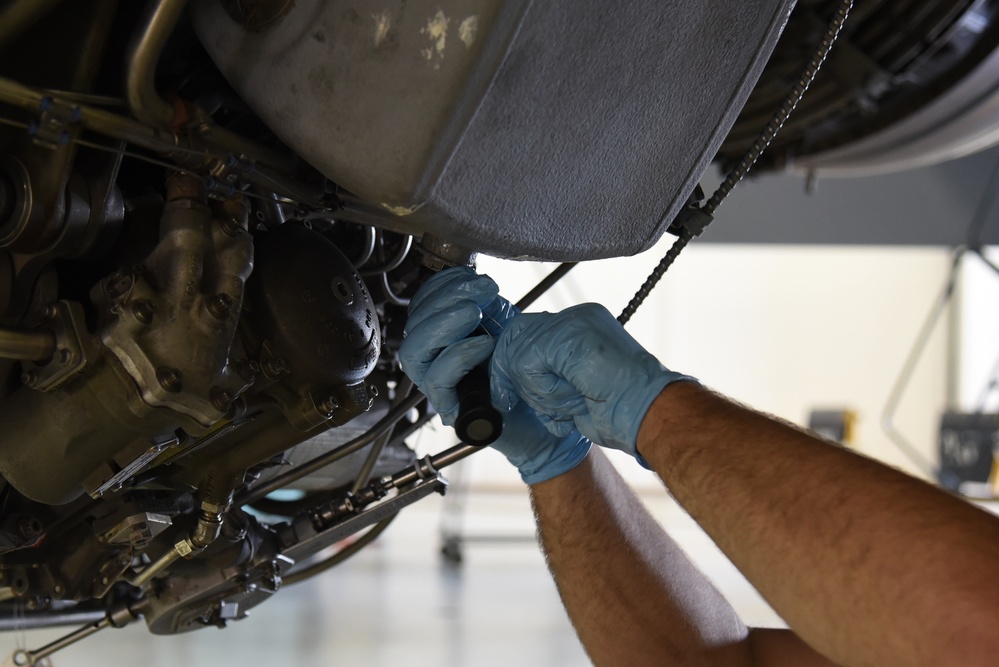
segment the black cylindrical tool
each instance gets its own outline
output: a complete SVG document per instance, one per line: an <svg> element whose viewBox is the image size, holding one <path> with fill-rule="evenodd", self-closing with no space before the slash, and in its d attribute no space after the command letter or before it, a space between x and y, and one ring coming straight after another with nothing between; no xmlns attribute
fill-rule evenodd
<svg viewBox="0 0 999 667"><path fill-rule="evenodd" d="M501 413L492 405L490 397L489 378L487 368L484 364L476 367L460 380L456 387L459 401L459 413L454 426L456 432L461 442L477 446L486 446L496 441L502 433L503 422Z"/></svg>
<svg viewBox="0 0 999 667"><path fill-rule="evenodd" d="M496 441L502 433L503 423L502 414L491 404L488 369L487 364L482 364L468 373L456 386L459 403L459 412L454 427L460 441L466 444L477 446L486 446ZM467 250L436 238L431 235L424 235L419 248L424 255L423 262L424 270L438 271L454 266L466 265L474 267L473 255ZM480 326L472 335L486 335Z"/></svg>

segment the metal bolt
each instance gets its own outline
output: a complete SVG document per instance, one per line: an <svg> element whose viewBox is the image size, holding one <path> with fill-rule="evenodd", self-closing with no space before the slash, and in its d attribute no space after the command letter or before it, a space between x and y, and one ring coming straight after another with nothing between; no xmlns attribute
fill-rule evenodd
<svg viewBox="0 0 999 667"><path fill-rule="evenodd" d="M58 357L60 365L66 366L71 362L72 358L72 354L70 350L65 348L61 348L58 352Z"/></svg>
<svg viewBox="0 0 999 667"><path fill-rule="evenodd" d="M242 221L238 216L232 215L228 215L219 220L219 226L225 234L231 237L236 237L243 229Z"/></svg>
<svg viewBox="0 0 999 667"><path fill-rule="evenodd" d="M181 391L182 387L182 375L179 370L167 367L159 367L156 372L157 379L161 386L167 391L173 393L177 393Z"/></svg>
<svg viewBox="0 0 999 667"><path fill-rule="evenodd" d="M219 410L224 412L229 408L232 402L232 395L224 389L220 387L213 387L211 390L210 395L213 406Z"/></svg>
<svg viewBox="0 0 999 667"><path fill-rule="evenodd" d="M29 540L34 539L43 532L43 526L40 520L34 517L23 517L17 521L18 530L22 537Z"/></svg>
<svg viewBox="0 0 999 667"><path fill-rule="evenodd" d="M56 583L53 587L53 591L55 595L60 596L64 593L64 589L62 585Z"/></svg>
<svg viewBox="0 0 999 667"><path fill-rule="evenodd" d="M279 357L277 358L269 359L265 364L265 370L268 375L274 377L287 373L290 371L287 360Z"/></svg>
<svg viewBox="0 0 999 667"><path fill-rule="evenodd" d="M58 307L54 304L48 304L44 309L43 315L47 319L54 319L58 316L59 312Z"/></svg>
<svg viewBox="0 0 999 667"><path fill-rule="evenodd" d="M136 319L144 324L148 324L152 321L155 310L155 304L151 301L144 298L133 303L132 308L132 312Z"/></svg>
<svg viewBox="0 0 999 667"><path fill-rule="evenodd" d="M227 319L235 303L232 297L224 293L220 293L208 301L207 308L210 314L214 317L222 320Z"/></svg>
<svg viewBox="0 0 999 667"><path fill-rule="evenodd" d="M27 371L21 374L21 378L22 384L30 387L34 386L38 379L37 373L33 371Z"/></svg>

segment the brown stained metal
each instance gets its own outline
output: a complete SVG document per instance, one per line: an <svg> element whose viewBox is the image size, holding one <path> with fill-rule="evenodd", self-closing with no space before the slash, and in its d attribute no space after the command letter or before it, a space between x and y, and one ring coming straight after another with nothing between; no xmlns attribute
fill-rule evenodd
<svg viewBox="0 0 999 667"><path fill-rule="evenodd" d="M203 203L207 202L207 196L203 181L199 178L185 173L175 172L168 177L166 182L167 200L169 202L185 199L192 199Z"/></svg>

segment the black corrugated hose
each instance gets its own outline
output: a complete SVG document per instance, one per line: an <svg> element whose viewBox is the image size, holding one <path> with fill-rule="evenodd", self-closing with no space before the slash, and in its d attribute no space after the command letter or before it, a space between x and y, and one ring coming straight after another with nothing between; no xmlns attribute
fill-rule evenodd
<svg viewBox="0 0 999 667"><path fill-rule="evenodd" d="M702 207L684 210L681 215L687 217L682 222L676 241L617 319L623 325L628 322L687 244L709 224L715 211L721 203L749 171L783 126L812 83L836 40L853 6L853 0L843 0L829 24L818 48L797 82L781 106L744 156Z"/></svg>

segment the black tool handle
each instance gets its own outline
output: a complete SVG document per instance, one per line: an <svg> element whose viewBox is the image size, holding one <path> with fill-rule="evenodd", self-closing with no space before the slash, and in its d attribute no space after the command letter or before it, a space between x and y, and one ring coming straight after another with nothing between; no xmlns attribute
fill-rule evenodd
<svg viewBox="0 0 999 667"><path fill-rule="evenodd" d="M502 433L503 423L501 414L492 404L490 399L489 378L487 367L483 364L470 371L457 385L459 405L459 413L454 427L461 442L477 446L486 446L496 441Z"/></svg>

